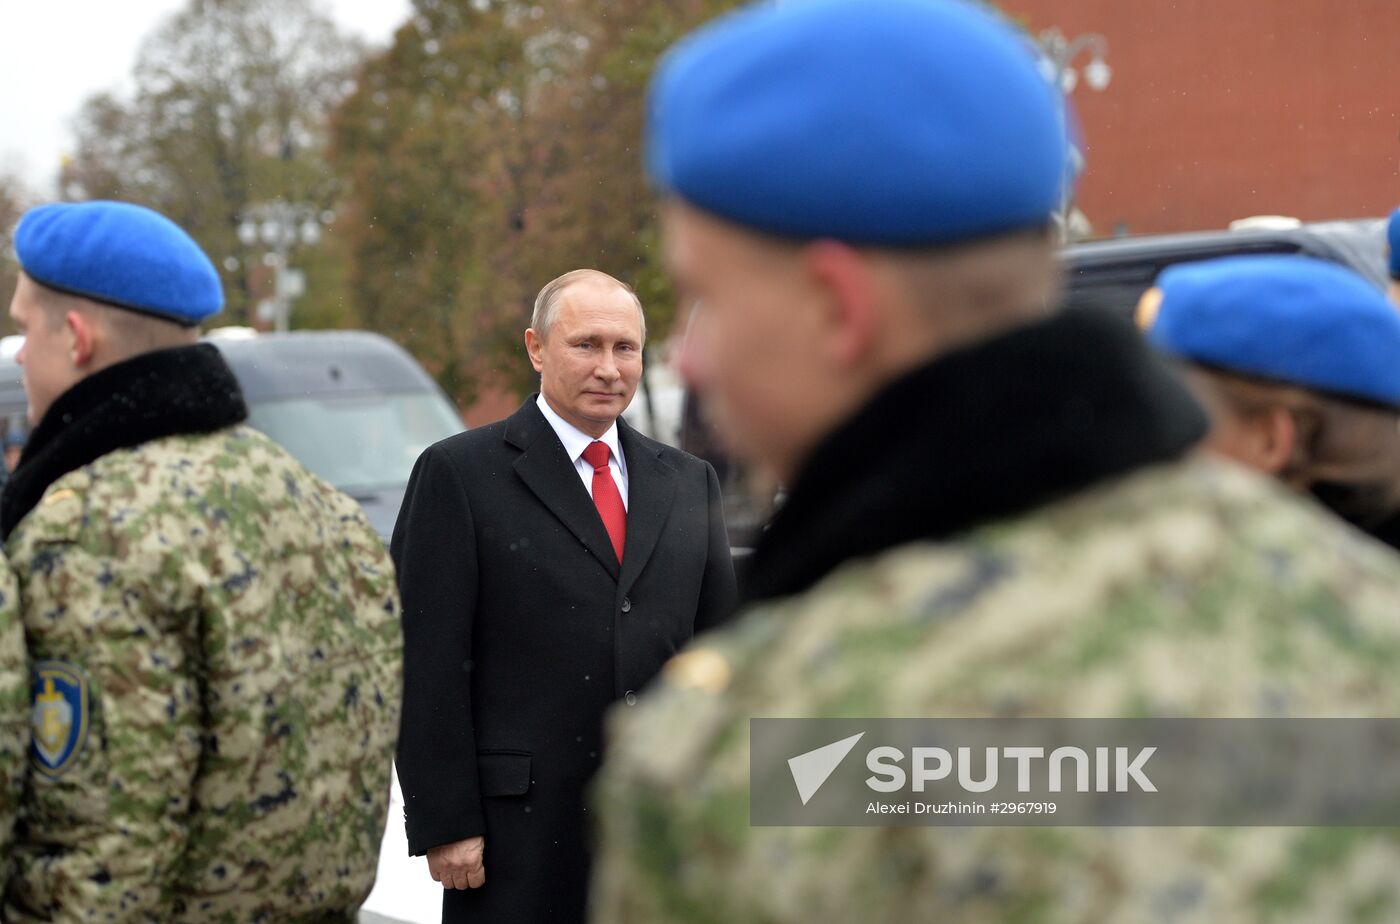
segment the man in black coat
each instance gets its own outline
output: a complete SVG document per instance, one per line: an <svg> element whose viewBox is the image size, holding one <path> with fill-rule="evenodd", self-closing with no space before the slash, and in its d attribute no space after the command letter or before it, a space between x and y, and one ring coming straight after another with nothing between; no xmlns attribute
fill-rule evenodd
<svg viewBox="0 0 1400 924"><path fill-rule="evenodd" d="M718 624L734 605L735 588L716 475L707 463L641 435L619 418L640 383L645 325L640 303L628 287L603 273L582 269L558 278L541 290L525 341L542 389L508 419L452 437L425 450L411 478L391 544L404 602L405 698L397 764L405 799L409 852L428 856L430 872L445 888L443 922L582 922L589 863L586 785L601 760L603 712L618 699L634 704L638 692L695 633Z"/></svg>

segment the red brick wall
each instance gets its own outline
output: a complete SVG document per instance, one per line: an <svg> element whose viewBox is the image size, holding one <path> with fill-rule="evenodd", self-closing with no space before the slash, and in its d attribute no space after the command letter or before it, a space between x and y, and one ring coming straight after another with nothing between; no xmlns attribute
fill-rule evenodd
<svg viewBox="0 0 1400 924"><path fill-rule="evenodd" d="M1108 39L1112 81L1104 92L1092 92L1081 82L1073 94L1087 141L1088 168L1080 187L1080 204L1100 235L1112 234L1118 225L1136 233L1225 227L1230 220L1253 214L1286 214L1309 220L1383 215L1400 203L1400 0L998 0L997 5L1036 32L1055 25L1069 37L1098 31ZM1073 62L1081 68L1090 58L1083 52Z"/></svg>
<svg viewBox="0 0 1400 924"><path fill-rule="evenodd" d="M523 395L488 384L481 387L476 401L461 413L462 420L470 427L479 427L503 419L518 410L523 401Z"/></svg>

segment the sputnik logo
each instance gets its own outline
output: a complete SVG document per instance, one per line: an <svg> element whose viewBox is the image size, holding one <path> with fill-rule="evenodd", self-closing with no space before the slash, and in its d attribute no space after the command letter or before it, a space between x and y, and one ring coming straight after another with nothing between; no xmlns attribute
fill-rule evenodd
<svg viewBox="0 0 1400 924"><path fill-rule="evenodd" d="M788 764L803 805L807 804L852 750L865 733L862 732L789 759Z"/></svg>

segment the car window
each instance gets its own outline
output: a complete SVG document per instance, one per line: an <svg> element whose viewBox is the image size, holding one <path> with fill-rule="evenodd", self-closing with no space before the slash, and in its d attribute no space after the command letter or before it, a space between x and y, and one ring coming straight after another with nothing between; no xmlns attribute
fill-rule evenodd
<svg viewBox="0 0 1400 924"><path fill-rule="evenodd" d="M340 489L372 488L406 483L418 457L429 445L464 429L452 408L439 394L427 391L354 396L306 397L252 402L249 422L288 450L313 472Z"/></svg>

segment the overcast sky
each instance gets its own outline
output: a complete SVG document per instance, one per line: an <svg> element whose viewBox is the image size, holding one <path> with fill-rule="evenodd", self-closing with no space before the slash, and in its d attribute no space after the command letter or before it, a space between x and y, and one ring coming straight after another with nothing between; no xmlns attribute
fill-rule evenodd
<svg viewBox="0 0 1400 924"><path fill-rule="evenodd" d="M141 41L185 2L179 0L0 0L0 127L0 171L16 172L38 195L51 196L60 160L74 146L70 125L85 98L103 90L129 91L131 73ZM394 30L409 17L409 0L315 0L343 28L380 47L388 44Z"/></svg>

